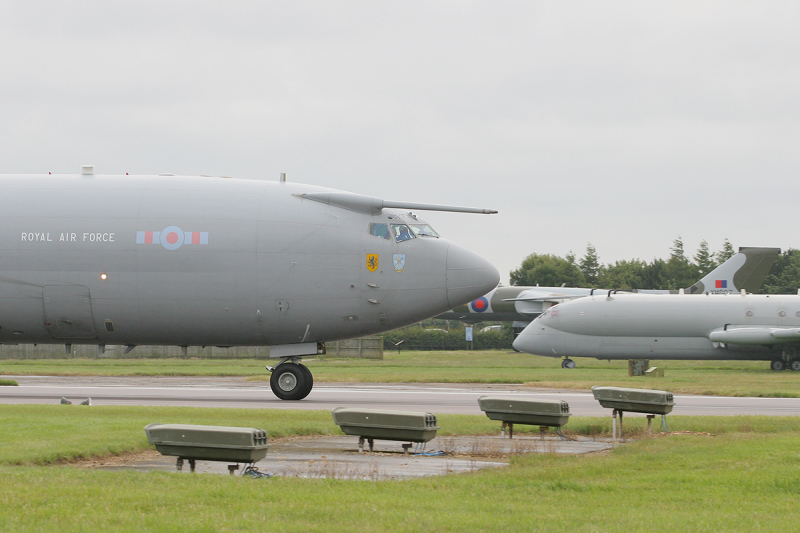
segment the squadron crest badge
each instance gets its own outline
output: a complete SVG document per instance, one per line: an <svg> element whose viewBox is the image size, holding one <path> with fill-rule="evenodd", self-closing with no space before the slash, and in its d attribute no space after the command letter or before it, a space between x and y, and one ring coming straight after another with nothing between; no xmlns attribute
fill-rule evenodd
<svg viewBox="0 0 800 533"><path fill-rule="evenodd" d="M370 272L374 272L378 269L379 263L379 254L366 254L366 264L367 268Z"/></svg>
<svg viewBox="0 0 800 533"><path fill-rule="evenodd" d="M393 254L393 261L394 267L397 272L402 272L405 266L406 258L405 254Z"/></svg>

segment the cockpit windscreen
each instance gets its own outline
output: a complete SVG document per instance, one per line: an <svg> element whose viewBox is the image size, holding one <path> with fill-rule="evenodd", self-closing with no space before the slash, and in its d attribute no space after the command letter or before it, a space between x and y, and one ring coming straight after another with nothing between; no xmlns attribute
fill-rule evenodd
<svg viewBox="0 0 800 533"><path fill-rule="evenodd" d="M369 233L376 237L388 240L393 239L398 243L419 237L429 237L438 238L439 234L427 223L417 218L416 216L410 213L401 215L393 214L388 215L389 223L378 222L369 224Z"/></svg>
<svg viewBox="0 0 800 533"><path fill-rule="evenodd" d="M427 223L421 223L417 224L411 224L409 225L414 234L418 236L439 237L438 233Z"/></svg>

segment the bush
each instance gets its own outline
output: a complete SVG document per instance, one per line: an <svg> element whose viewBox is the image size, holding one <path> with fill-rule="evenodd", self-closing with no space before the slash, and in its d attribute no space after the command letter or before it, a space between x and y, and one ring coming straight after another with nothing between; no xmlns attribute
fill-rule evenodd
<svg viewBox="0 0 800 533"><path fill-rule="evenodd" d="M463 325L457 328L447 331L443 331L433 328L425 328L415 325L388 332L383 334L384 344L384 350L463 350L469 347L465 337L465 329ZM513 341L513 333L509 323L501 329L481 332L479 327L473 327L473 340L471 348L477 350L502 349L510 349Z"/></svg>

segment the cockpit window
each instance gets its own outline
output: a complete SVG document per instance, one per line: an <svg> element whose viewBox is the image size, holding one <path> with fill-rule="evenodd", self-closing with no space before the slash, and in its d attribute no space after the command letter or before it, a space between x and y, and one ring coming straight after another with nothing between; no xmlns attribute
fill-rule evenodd
<svg viewBox="0 0 800 533"><path fill-rule="evenodd" d="M415 238L415 236L406 224L395 224L391 224L392 232L396 241L399 243L407 240Z"/></svg>
<svg viewBox="0 0 800 533"><path fill-rule="evenodd" d="M415 235L422 236L439 237L438 233L429 225L425 223L421 223L419 224L410 224L410 226Z"/></svg>
<svg viewBox="0 0 800 533"><path fill-rule="evenodd" d="M374 236L385 239L390 239L389 229L387 224L383 223L369 223L369 233Z"/></svg>

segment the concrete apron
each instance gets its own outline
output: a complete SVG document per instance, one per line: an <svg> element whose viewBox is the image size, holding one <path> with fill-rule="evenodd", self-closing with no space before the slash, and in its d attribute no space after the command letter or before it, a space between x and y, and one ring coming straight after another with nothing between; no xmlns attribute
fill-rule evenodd
<svg viewBox="0 0 800 533"><path fill-rule="evenodd" d="M482 469L506 466L511 455L538 453L577 454L605 451L613 447L615 443L590 440L563 441L556 437L548 437L543 440L539 437L516 436L512 439L500 437L438 437L427 443L424 453L429 455L415 454L416 443L407 455L403 451L402 442L375 440L372 453L365 445L365 452L359 453L357 436L328 436L270 440L268 455L255 465L258 471L273 476L374 480L402 479L476 471ZM175 457L163 456L153 450L135 457L97 462L90 462L80 466L107 470L128 470L177 472ZM195 473L229 474L228 462L196 461ZM181 474L190 474L189 461L184 461ZM245 464L234 472L239 476ZM432 455L442 451L444 455Z"/></svg>

